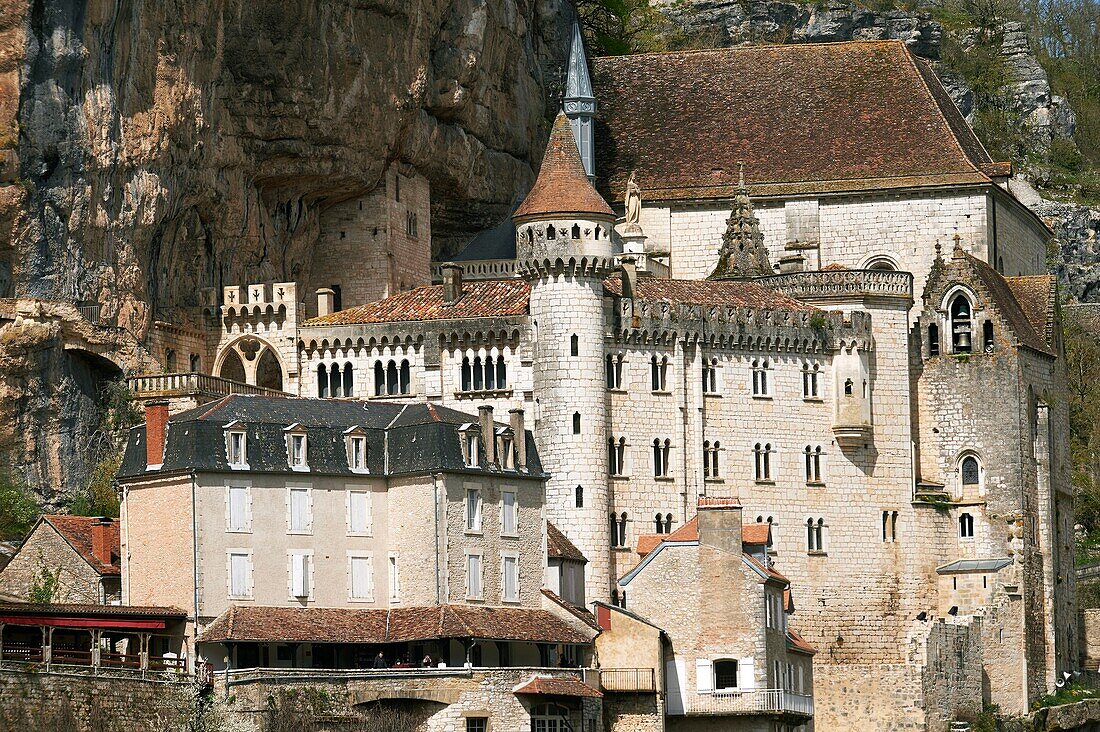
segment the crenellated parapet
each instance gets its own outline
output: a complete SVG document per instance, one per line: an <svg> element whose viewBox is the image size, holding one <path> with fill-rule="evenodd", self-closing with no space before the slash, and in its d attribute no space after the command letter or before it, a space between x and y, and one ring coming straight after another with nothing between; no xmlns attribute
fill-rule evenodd
<svg viewBox="0 0 1100 732"><path fill-rule="evenodd" d="M610 275L615 271L615 260L611 256L572 256L532 258L516 261L516 273L521 277L528 280L532 280L561 275L572 277L587 277L597 279L601 279Z"/></svg>
<svg viewBox="0 0 1100 732"><path fill-rule="evenodd" d="M846 298L861 299L870 296L913 300L913 275L907 272L883 270L822 270L787 273L760 278L753 280L764 286L781 292L793 298L810 301L822 298Z"/></svg>
<svg viewBox="0 0 1100 732"><path fill-rule="evenodd" d="M861 352L873 351L871 317L869 313L769 308L755 308L619 298L614 326L616 339L626 343L670 343L679 339L717 349L811 353L834 352L854 349Z"/></svg>

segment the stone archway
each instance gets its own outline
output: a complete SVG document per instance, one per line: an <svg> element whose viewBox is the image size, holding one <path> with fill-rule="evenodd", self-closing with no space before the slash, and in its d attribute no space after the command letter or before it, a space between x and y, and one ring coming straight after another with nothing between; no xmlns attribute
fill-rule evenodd
<svg viewBox="0 0 1100 732"><path fill-rule="evenodd" d="M245 383L247 378L242 360L235 350L229 350L222 362L218 376L234 381Z"/></svg>
<svg viewBox="0 0 1100 732"><path fill-rule="evenodd" d="M263 387L283 391L283 381L282 368L278 360L271 349L264 349L257 360L256 373L256 385Z"/></svg>
<svg viewBox="0 0 1100 732"><path fill-rule="evenodd" d="M251 335L244 335L220 349L216 359L214 373L222 378L282 391L287 378L287 374L277 351L266 341Z"/></svg>

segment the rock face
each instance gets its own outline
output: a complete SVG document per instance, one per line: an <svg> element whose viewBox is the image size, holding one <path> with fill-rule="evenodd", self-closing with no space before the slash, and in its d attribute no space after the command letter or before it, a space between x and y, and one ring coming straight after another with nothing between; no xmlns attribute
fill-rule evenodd
<svg viewBox="0 0 1100 732"><path fill-rule="evenodd" d="M436 246L446 246L456 234L496 220L533 178L532 166L547 126L546 74L562 65L572 16L564 0L358 0L354 2L282 0L135 0L0 0L0 295L102 303L103 317L141 344L154 317L181 323L193 320L201 288L251 282L306 279L317 242L319 212L334 202L370 191L393 161L410 164L432 184ZM78 434L92 428L71 404L75 393L48 359L40 364L35 398L46 400ZM37 485L67 480L65 471L41 467L29 477ZM12 393L0 385L0 421L14 424ZM136 367L141 358L114 358L123 369ZM46 424L24 425L38 435Z"/></svg>

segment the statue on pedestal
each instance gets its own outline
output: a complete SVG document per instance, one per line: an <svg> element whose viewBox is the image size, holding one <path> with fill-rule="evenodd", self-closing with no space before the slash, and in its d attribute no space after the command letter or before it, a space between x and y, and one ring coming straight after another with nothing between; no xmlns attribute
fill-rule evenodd
<svg viewBox="0 0 1100 732"><path fill-rule="evenodd" d="M635 179L635 175L632 171L626 185L626 189L624 197L625 217L624 222L628 228L634 226L639 226L641 207L641 190Z"/></svg>

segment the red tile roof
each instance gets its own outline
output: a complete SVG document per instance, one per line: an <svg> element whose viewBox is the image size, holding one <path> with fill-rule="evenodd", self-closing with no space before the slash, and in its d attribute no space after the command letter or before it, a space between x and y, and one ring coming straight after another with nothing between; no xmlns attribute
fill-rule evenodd
<svg viewBox="0 0 1100 732"><path fill-rule="evenodd" d="M742 544L765 545L770 544L771 536L770 531L771 525L767 523L749 523L743 525L742 532Z"/></svg>
<svg viewBox="0 0 1100 732"><path fill-rule="evenodd" d="M636 551L640 558L643 558L653 551L663 541L668 538L668 535L660 534L645 534L639 536L636 547Z"/></svg>
<svg viewBox="0 0 1100 732"><path fill-rule="evenodd" d="M99 521L98 517L63 515L46 515L42 519L51 525L99 574L106 576L120 576L120 546L119 521L115 518L107 528L107 536L112 560L110 564L104 563L92 553L92 527Z"/></svg>
<svg viewBox="0 0 1100 732"><path fill-rule="evenodd" d="M581 621L598 631L599 627L593 614L588 610L565 600L548 588L542 588L543 595Z"/></svg>
<svg viewBox="0 0 1100 732"><path fill-rule="evenodd" d="M1043 335L1045 327L1041 325L1038 331L1033 324L1032 317L1044 324L1047 319L1043 311L1047 305L1043 301L1044 293L1053 293L1054 283L1053 276L1043 275L1025 278L1021 277L1007 279L986 262L969 254L961 255L971 263L982 283L993 299L993 303L1007 321L1021 343L1038 351L1050 352L1049 344ZM1022 308L1023 303L1017 298L1017 288L1032 311L1031 316ZM1049 305L1053 314L1053 300ZM1012 280L1016 280L1016 288L1012 284Z"/></svg>
<svg viewBox="0 0 1100 732"><path fill-rule="evenodd" d="M665 541L676 542L699 541L698 520L697 515L676 530L665 537Z"/></svg>
<svg viewBox="0 0 1100 732"><path fill-rule="evenodd" d="M788 647L795 650L801 651L808 654L816 654L817 650L796 632L788 628L787 633Z"/></svg>
<svg viewBox="0 0 1100 732"><path fill-rule="evenodd" d="M1005 277L1006 281L1021 309L1037 335L1043 340L1049 350L1054 345L1055 339L1057 292L1057 281L1055 275L1033 275L1027 276Z"/></svg>
<svg viewBox="0 0 1100 732"><path fill-rule="evenodd" d="M600 216L613 218L614 214L608 204L592 186L587 177L569 121L564 112L559 112L553 124L537 180L525 199L513 215L513 219L535 216L550 216L560 214L596 214Z"/></svg>
<svg viewBox="0 0 1100 732"><path fill-rule="evenodd" d="M574 677L552 677L536 676L529 681L518 686L513 690L514 694L600 698L604 695L601 692L587 685L579 679Z"/></svg>
<svg viewBox="0 0 1100 732"><path fill-rule="evenodd" d="M339 311L305 321L303 327L437 320L461 319L525 315L528 311L530 287L525 281L516 279L471 281L463 283L463 296L451 306L444 305L443 285L427 285L374 302Z"/></svg>
<svg viewBox="0 0 1100 732"><path fill-rule="evenodd" d="M396 643L445 638L474 638L552 643L585 644L591 640L562 619L545 610L533 608L508 608L456 605L382 609L304 608L287 607L231 606L204 630L200 638L201 642L297 642L340 643Z"/></svg>
<svg viewBox="0 0 1100 732"><path fill-rule="evenodd" d="M551 522L547 522L547 556L553 558L558 558L577 561L587 563L587 559L579 549Z"/></svg>
<svg viewBox="0 0 1100 732"><path fill-rule="evenodd" d="M777 308L801 311L814 311L814 307L752 281L733 280L723 281L663 279L648 277L639 277L636 297L641 299L700 305L725 305L752 308ZM605 290L616 296L622 296L621 275L614 275L604 280Z"/></svg>
<svg viewBox="0 0 1100 732"><path fill-rule="evenodd" d="M647 200L731 198L737 182L738 163L743 161L753 195L787 195L919 186L988 183L990 179L979 168L991 160L925 62L916 59L900 41L877 41L759 46L600 58L593 62L593 85L599 101L596 169L600 191L617 196L633 170Z"/></svg>
<svg viewBox="0 0 1100 732"><path fill-rule="evenodd" d="M20 602L0 603L0 614L9 615L57 616L76 617L143 617L185 619L188 615L186 611L172 606L141 606L59 603L44 605Z"/></svg>

